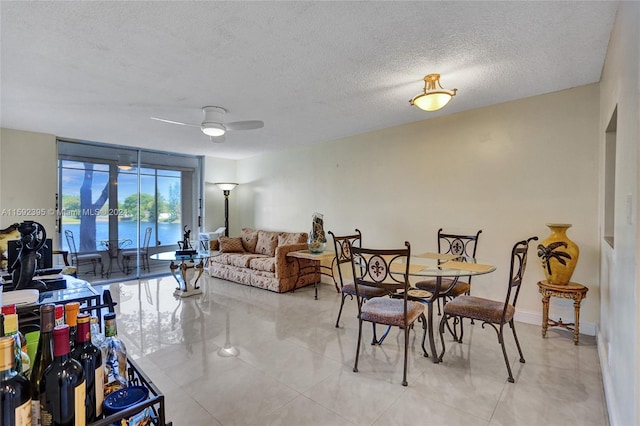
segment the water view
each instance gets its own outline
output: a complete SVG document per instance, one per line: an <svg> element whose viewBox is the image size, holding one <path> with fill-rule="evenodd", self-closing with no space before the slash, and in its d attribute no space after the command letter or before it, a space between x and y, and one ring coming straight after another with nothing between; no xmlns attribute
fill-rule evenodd
<svg viewBox="0 0 640 426"><path fill-rule="evenodd" d="M145 229L150 226L152 227L152 233L150 243L151 247L156 246L156 241L161 242L157 245L173 245L182 240L182 229L180 223L157 222L158 236L156 237L155 223L151 222L140 222L140 244L143 244ZM137 247L137 222L133 221L120 221L118 227L118 239L129 239L133 242L130 247ZM109 231L108 222L104 221L97 221L96 226L96 250L102 250L105 248L100 245L100 241L109 239ZM63 221L62 227L63 233L66 229L72 231L77 244L79 244L80 238L80 222L64 223ZM68 250L68 246L65 238L62 238L62 245L64 250Z"/></svg>

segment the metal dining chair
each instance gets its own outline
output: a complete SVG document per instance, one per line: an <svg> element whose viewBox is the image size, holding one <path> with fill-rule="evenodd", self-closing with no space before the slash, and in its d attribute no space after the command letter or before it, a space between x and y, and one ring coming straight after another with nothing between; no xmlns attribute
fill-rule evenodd
<svg viewBox="0 0 640 426"><path fill-rule="evenodd" d="M478 240L482 230L478 230L476 234L470 235L447 233L443 232L443 228L438 229L438 253L456 255L475 258L476 254ZM471 276L469 276L466 281L462 281L458 280L446 296L452 298L464 294L470 294L471 286ZM417 288L434 293L437 281L434 278L429 280L420 281L415 284ZM450 279L442 279L442 286L446 287L454 282ZM438 314L441 315L441 304L439 300L438 305ZM440 297L444 299L446 294L441 294Z"/></svg>
<svg viewBox="0 0 640 426"><path fill-rule="evenodd" d="M341 293L341 302L338 315L336 321L335 327L338 328L346 297L353 299L356 294L356 289L353 280L348 281L344 279L342 268L344 264L351 263L352 257L351 247L361 247L362 236L359 230L355 229L356 234L337 236L331 231L327 232L332 236L334 244L335 256L334 260L335 264L332 268L338 269L337 270ZM383 288L366 286L362 285L360 288L360 298L356 297L357 304L361 304L365 301L373 297L382 297L388 295L389 291ZM375 322L373 325L373 335L372 344L381 344L388 332L389 328L378 341Z"/></svg>
<svg viewBox="0 0 640 426"><path fill-rule="evenodd" d="M64 231L71 258L72 265L76 266L77 270L77 274L79 274L79 268L81 264L91 264L93 269L92 270L94 276L96 276L96 265L100 263L100 273L102 277L104 274L104 266L102 262L102 255L95 253L79 253L76 244L73 232L69 229Z"/></svg>
<svg viewBox="0 0 640 426"><path fill-rule="evenodd" d="M529 242L537 240L537 237L531 237L526 240L520 241L515 244L511 252L511 264L505 301L498 301L467 295L462 295L450 301L443 306L443 315L440 322L439 329L442 345L442 351L438 358L441 362L445 352L444 329L450 318L467 318L482 321L482 326L488 324L496 331L501 347L508 373L508 381L513 383L514 381L504 341L504 326L508 324L512 331L522 364L525 360L516 333L514 319L515 309L522 283L523 277L526 267Z"/></svg>
<svg viewBox="0 0 640 426"><path fill-rule="evenodd" d="M132 258L135 257L140 256L140 262L142 270L145 271L150 272L149 268L148 249L150 244L150 240L152 232L152 227L148 226L145 230L145 234L143 240L143 245L138 249L122 250L123 267L125 274L129 274L131 271L130 263Z"/></svg>
<svg viewBox="0 0 640 426"><path fill-rule="evenodd" d="M404 357L402 385L407 387L407 368L409 332L416 320L421 319L424 325L426 321L424 314L424 304L408 299L409 282L410 248L409 242L405 242L405 249L370 249L351 246L352 256L351 262L357 299L362 297L361 290L366 287L380 288L390 292L401 291L403 295L397 298L381 297L372 297L364 303L358 303L358 312L359 328L355 361L353 371L358 372L359 355L362 337L362 326L364 321L379 324L387 325L391 327L397 326L404 331ZM422 349L427 357L423 337Z"/></svg>

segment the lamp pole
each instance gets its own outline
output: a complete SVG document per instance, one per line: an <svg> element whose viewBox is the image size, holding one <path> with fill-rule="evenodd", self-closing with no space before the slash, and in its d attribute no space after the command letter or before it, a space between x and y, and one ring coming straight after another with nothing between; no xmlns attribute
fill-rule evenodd
<svg viewBox="0 0 640 426"><path fill-rule="evenodd" d="M223 190L224 197L225 201L225 236L228 237L229 235L229 199L230 191L234 189L238 184L236 183L216 183L219 189Z"/></svg>
<svg viewBox="0 0 640 426"><path fill-rule="evenodd" d="M229 200L230 190L224 190L223 192L225 200L225 236L228 237L229 235L229 220L228 222L229 215Z"/></svg>

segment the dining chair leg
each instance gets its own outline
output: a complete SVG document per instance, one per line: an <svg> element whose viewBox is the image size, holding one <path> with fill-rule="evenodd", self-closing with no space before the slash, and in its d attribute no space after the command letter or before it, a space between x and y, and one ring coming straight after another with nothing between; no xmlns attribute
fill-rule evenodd
<svg viewBox="0 0 640 426"><path fill-rule="evenodd" d="M439 356L438 357L438 358L441 363L445 352L445 342L444 340L445 324L448 320L448 315L445 313L442 317L440 322L439 325L439 332L441 340L442 346L442 350Z"/></svg>
<svg viewBox="0 0 640 426"><path fill-rule="evenodd" d="M513 319L509 322L509 324L512 330L516 344L520 357L519 362L524 363L525 363L525 361L521 348L518 338L516 333L515 326Z"/></svg>
<svg viewBox="0 0 640 426"><path fill-rule="evenodd" d="M406 387L407 385L408 387L407 376L408 353L408 344L410 327L406 326L404 328L404 359L403 378L402 385Z"/></svg>
<svg viewBox="0 0 640 426"><path fill-rule="evenodd" d="M353 372L358 372L358 366L359 354L362 336L362 324L363 320L359 319L359 329L357 342L357 346L355 362L353 370Z"/></svg>
<svg viewBox="0 0 640 426"><path fill-rule="evenodd" d="M371 343L371 345L381 345L389 333L391 329L391 326L387 326L386 330L380 338L381 339L377 339L376 334L376 332L375 323L372 323L374 328L373 333L373 339Z"/></svg>
<svg viewBox="0 0 640 426"><path fill-rule="evenodd" d="M498 333L498 339L502 349L503 355L507 369L508 373L508 382L513 383L514 383L514 379L512 373L504 341L503 329L503 325L500 325L499 332L497 329Z"/></svg>
<svg viewBox="0 0 640 426"><path fill-rule="evenodd" d="M353 299L354 298L350 295L343 293L342 295L340 308L339 311L336 322L335 327L338 328L339 328L339 322L343 308L346 297L349 296Z"/></svg>
<svg viewBox="0 0 640 426"><path fill-rule="evenodd" d="M425 357L429 357L428 352L425 347L426 334L427 330L427 322L426 317L422 313L419 319L422 322L423 326L423 334L422 338L421 345L423 352L423 356Z"/></svg>

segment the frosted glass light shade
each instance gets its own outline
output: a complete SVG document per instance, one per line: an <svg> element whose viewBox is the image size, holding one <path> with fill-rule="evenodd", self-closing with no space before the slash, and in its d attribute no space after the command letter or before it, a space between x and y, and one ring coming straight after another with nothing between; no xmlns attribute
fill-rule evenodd
<svg viewBox="0 0 640 426"><path fill-rule="evenodd" d="M457 89L447 90L440 85L440 74L430 74L424 77L424 87L423 92L417 95L412 99L410 100L410 104L416 106L421 109L427 111L436 111L442 108L448 104L452 97L456 95Z"/></svg>
<svg viewBox="0 0 640 426"><path fill-rule="evenodd" d="M217 183L215 184L219 187L218 188L224 191L230 191L234 189L238 184L236 183Z"/></svg>

